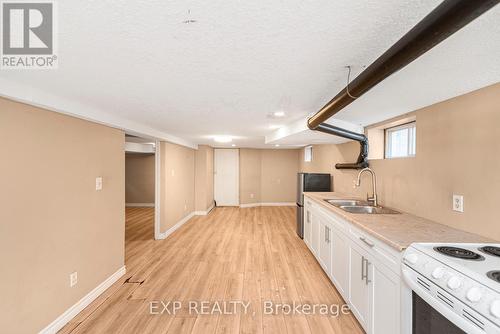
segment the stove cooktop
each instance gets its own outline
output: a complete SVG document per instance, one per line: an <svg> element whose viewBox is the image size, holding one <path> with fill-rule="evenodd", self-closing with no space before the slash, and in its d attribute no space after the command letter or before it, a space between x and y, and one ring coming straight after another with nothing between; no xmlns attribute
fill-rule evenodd
<svg viewBox="0 0 500 334"><path fill-rule="evenodd" d="M455 314L454 323L461 328L473 328L478 327L482 329L481 333L490 333L500 334L500 257L497 252L500 248L500 244L483 244L459 243L455 244L413 243L405 252L403 259L403 276L405 280L420 296L424 296L434 308Z"/></svg>
<svg viewBox="0 0 500 334"><path fill-rule="evenodd" d="M494 246L483 246L485 247L481 247L480 250L485 253L490 255L500 257L500 247Z"/></svg>
<svg viewBox="0 0 500 334"><path fill-rule="evenodd" d="M498 271L491 271L487 273L487 276L491 279L499 283L500 283L500 270L496 270Z"/></svg>
<svg viewBox="0 0 500 334"><path fill-rule="evenodd" d="M458 271L464 275L468 276L481 283L500 293L500 244L448 244L420 243L415 245L416 248L429 256Z"/></svg>
<svg viewBox="0 0 500 334"><path fill-rule="evenodd" d="M440 253L448 256L465 260L470 260L481 261L485 259L484 257L477 253L471 250L463 248L448 246L437 246L439 247L434 247L434 250Z"/></svg>

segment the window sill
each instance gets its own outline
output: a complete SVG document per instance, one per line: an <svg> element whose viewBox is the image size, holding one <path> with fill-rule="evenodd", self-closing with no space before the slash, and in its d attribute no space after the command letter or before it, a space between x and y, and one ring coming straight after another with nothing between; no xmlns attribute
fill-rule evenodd
<svg viewBox="0 0 500 334"><path fill-rule="evenodd" d="M410 159L414 159L417 157L415 156L409 156L407 157L401 157L385 158L380 158L370 159L367 161L382 161L389 160L387 161L393 160L397 160Z"/></svg>

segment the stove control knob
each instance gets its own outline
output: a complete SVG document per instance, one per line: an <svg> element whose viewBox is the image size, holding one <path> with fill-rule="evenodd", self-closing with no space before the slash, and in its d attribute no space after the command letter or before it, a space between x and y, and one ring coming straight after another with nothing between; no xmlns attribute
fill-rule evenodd
<svg viewBox="0 0 500 334"><path fill-rule="evenodd" d="M482 297L482 293L480 289L476 287L472 287L467 291L466 298L471 302L475 303L479 301Z"/></svg>
<svg viewBox="0 0 500 334"><path fill-rule="evenodd" d="M490 313L495 317L500 319L500 300L496 300L492 302L490 306Z"/></svg>
<svg viewBox="0 0 500 334"><path fill-rule="evenodd" d="M418 255L414 253L413 253L406 255L404 258L407 262L413 265L415 265L418 261Z"/></svg>
<svg viewBox="0 0 500 334"><path fill-rule="evenodd" d="M447 286L452 290L456 290L461 287L462 283L462 282L460 278L456 276L452 276L448 281Z"/></svg>
<svg viewBox="0 0 500 334"><path fill-rule="evenodd" d="M434 269L432 273L432 277L435 279L441 279L444 275L445 271L444 268L440 267L438 267Z"/></svg>

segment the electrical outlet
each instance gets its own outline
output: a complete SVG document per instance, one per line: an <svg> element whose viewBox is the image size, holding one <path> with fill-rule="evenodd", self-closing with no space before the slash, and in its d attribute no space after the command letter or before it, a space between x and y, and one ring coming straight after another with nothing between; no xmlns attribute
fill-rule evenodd
<svg viewBox="0 0 500 334"><path fill-rule="evenodd" d="M95 183L95 187L97 191L102 190L103 185L103 181L102 177L96 177Z"/></svg>
<svg viewBox="0 0 500 334"><path fill-rule="evenodd" d="M74 272L70 274L70 287L72 287L76 285L78 281L77 272Z"/></svg>
<svg viewBox="0 0 500 334"><path fill-rule="evenodd" d="M453 210L459 212L464 212L464 199L462 195L455 195L454 193L453 198Z"/></svg>
<svg viewBox="0 0 500 334"><path fill-rule="evenodd" d="M254 194L252 192L250 195L250 198L254 199L252 198L254 198Z"/></svg>

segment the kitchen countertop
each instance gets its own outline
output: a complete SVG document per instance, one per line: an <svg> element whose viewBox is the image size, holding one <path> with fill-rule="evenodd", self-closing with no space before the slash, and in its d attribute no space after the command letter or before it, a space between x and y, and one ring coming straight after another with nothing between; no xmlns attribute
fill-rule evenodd
<svg viewBox="0 0 500 334"><path fill-rule="evenodd" d="M496 241L481 236L460 230L419 217L405 213L397 214L354 214L347 212L328 203L323 199L355 199L355 197L335 192L306 192L304 195L319 204L324 208L334 213L395 249L402 251L415 242L450 243L487 243Z"/></svg>

